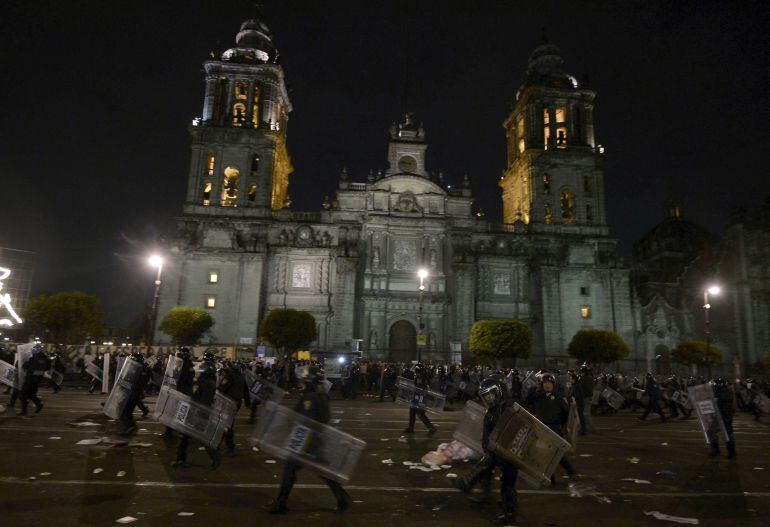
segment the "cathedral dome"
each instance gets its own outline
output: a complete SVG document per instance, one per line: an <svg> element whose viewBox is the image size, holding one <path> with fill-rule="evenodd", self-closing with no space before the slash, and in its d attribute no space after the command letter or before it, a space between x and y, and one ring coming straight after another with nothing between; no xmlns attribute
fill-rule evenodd
<svg viewBox="0 0 770 527"><path fill-rule="evenodd" d="M688 261L702 252L708 245L710 238L708 231L696 223L682 219L680 213L680 206L672 204L666 204L666 217L642 237L634 243L633 248L634 261L642 262L666 256Z"/></svg>
<svg viewBox="0 0 770 527"><path fill-rule="evenodd" d="M533 51L528 60L526 86L537 85L551 86L561 88L578 88L578 83L574 77L564 72L563 68L564 60L558 47L551 43L544 37L542 43Z"/></svg>
<svg viewBox="0 0 770 527"><path fill-rule="evenodd" d="M274 60L276 55L276 51L272 39L272 34L268 27L261 21L256 19L249 19L242 24L235 40L237 47L229 49L223 53L222 60L230 62L260 62L265 63Z"/></svg>

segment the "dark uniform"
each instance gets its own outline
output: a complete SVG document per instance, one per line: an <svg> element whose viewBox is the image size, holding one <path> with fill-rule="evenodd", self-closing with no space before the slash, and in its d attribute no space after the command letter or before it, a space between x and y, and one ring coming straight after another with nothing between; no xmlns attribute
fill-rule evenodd
<svg viewBox="0 0 770 527"><path fill-rule="evenodd" d="M329 423L331 413L328 395L320 391L317 383L321 380L315 367L310 366L306 371L303 378L304 390L293 410L320 423ZM296 473L302 467L288 460L284 468L279 494L269 511L274 514L281 514L287 512L286 503L296 480ZM321 477L337 499L337 512L344 512L350 505L351 499L340 483L330 479Z"/></svg>
<svg viewBox="0 0 770 527"><path fill-rule="evenodd" d="M122 435L126 437L131 437L136 433L137 427L133 417L133 412L136 407L141 404L141 400L150 377L150 372L144 361L143 355L135 353L125 360L133 360L137 362L141 365L141 371L138 377L132 380L129 398L120 416L120 420L123 425L123 430Z"/></svg>
<svg viewBox="0 0 770 527"><path fill-rule="evenodd" d="M723 378L719 377L714 380L714 392L719 410L722 417L727 434L726 445L728 453L727 457L731 459L736 456L735 443L733 433L733 420L735 412L735 408L733 392L727 382ZM718 439L718 435L713 432L709 432L709 439L711 447L710 456L716 456L720 454Z"/></svg>
<svg viewBox="0 0 770 527"><path fill-rule="evenodd" d="M193 381L190 395L193 400L205 406L211 406L215 397L216 389L216 371L213 354L206 352L203 357L203 361L195 371L195 376ZM182 433L177 448L177 454L176 459L172 465L175 466L183 466L186 462L190 437ZM220 463L220 458L218 450L205 445L205 449L211 459L210 469L216 469Z"/></svg>
<svg viewBox="0 0 770 527"><path fill-rule="evenodd" d="M195 369L188 348L180 348L176 356L182 359L182 366L177 383L176 390L185 395L191 396L192 394L193 384L195 376ZM165 430L159 437L164 438L169 438L173 437L173 431L170 427L166 427Z"/></svg>
<svg viewBox="0 0 770 527"><path fill-rule="evenodd" d="M532 409L535 416L555 433L561 437L563 428L568 419L569 413L569 406L564 398L556 389L555 378L549 374L545 374L542 379L540 389L531 396L528 402ZM560 464L570 476L574 475L575 471L566 457L562 456ZM556 480L552 474L551 479L552 485ZM546 386L550 382L550 387Z"/></svg>
<svg viewBox="0 0 770 527"><path fill-rule="evenodd" d="M516 482L518 475L518 468L489 450L489 444L490 436L509 404L503 397L502 388L494 378L483 381L479 392L488 407L483 424L482 446L484 453L482 458L467 475L453 481L453 485L464 493L469 493L478 482L482 484L483 497L479 502L486 502L491 492L492 475L496 467L501 470L501 492L503 515L498 518L499 523L508 524L515 521L518 505L516 487ZM496 392L493 399L488 394L492 391Z"/></svg>
<svg viewBox="0 0 770 527"><path fill-rule="evenodd" d="M236 404L236 413L240 409L243 398L245 382L244 378L242 374L234 364L227 363L220 373L220 380L217 389L219 392L233 400ZM225 455L232 455L235 449L234 434L234 423L225 433L224 437L225 445Z"/></svg>
<svg viewBox="0 0 770 527"><path fill-rule="evenodd" d="M437 432L436 428L431 422L423 409L417 408L414 406L410 406L409 413L409 425L402 431L405 433L413 433L416 417L419 417L428 430L428 436L431 437ZM404 372L404 378L411 378L414 382L417 388L427 389L428 383L422 367L418 364L414 372L408 370Z"/></svg>
<svg viewBox="0 0 770 527"><path fill-rule="evenodd" d="M663 422L667 421L660 406L660 387L652 374L648 373L646 376L645 388L644 395L648 395L648 404L642 416L639 417L640 420L644 421L651 411L653 411L660 415L662 423Z"/></svg>
<svg viewBox="0 0 770 527"><path fill-rule="evenodd" d="M28 404L30 400L36 405L36 414L42 410L43 404L37 395L40 381L43 377L44 373L50 369L51 365L51 361L46 355L41 346L38 344L32 348L32 356L21 366L25 373L24 382L20 392L21 400L21 410L20 415L26 416Z"/></svg>
<svg viewBox="0 0 770 527"><path fill-rule="evenodd" d="M396 393L397 371L393 365L387 365L383 373L379 399L381 403L386 393L390 396L392 401L395 401L396 397Z"/></svg>

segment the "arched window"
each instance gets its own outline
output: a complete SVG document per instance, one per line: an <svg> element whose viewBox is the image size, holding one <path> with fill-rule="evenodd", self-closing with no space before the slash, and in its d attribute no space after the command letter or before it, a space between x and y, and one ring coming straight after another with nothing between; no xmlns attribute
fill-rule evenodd
<svg viewBox="0 0 770 527"><path fill-rule="evenodd" d="M575 216L575 209L574 196L573 192L569 189L564 189L561 193L560 204L561 202L561 210L563 223L568 224L573 223Z"/></svg>
<svg viewBox="0 0 770 527"><path fill-rule="evenodd" d="M252 158L251 171L251 176L255 178L258 174L259 170L260 159L260 155L258 154L254 154Z"/></svg>
<svg viewBox="0 0 770 527"><path fill-rule="evenodd" d="M206 206L210 206L211 200L212 182L208 181L204 181L202 189L202 193L201 195L202 201L202 205Z"/></svg>
<svg viewBox="0 0 770 527"><path fill-rule="evenodd" d="M249 185L249 187L247 197L247 201L251 203L254 203L256 199L257 189L257 184L253 183Z"/></svg>
<svg viewBox="0 0 770 527"><path fill-rule="evenodd" d="M525 133L524 119L524 115L522 114L517 118L516 125L516 136L518 147L519 153L523 153L526 148Z"/></svg>
<svg viewBox="0 0 770 527"><path fill-rule="evenodd" d="M213 176L215 173L215 155L213 152L209 151L207 155L206 162L206 171L208 176Z"/></svg>
<svg viewBox="0 0 770 527"><path fill-rule="evenodd" d="M259 109L260 101L260 90L259 86L255 86L254 88L252 106L252 123L254 127L258 127L259 123L260 107Z"/></svg>
<svg viewBox="0 0 770 527"><path fill-rule="evenodd" d="M221 206L237 206L237 202L239 181L239 172L235 167L228 166L224 171L224 177L222 189Z"/></svg>
<svg viewBox="0 0 770 527"><path fill-rule="evenodd" d="M240 100L246 101L248 97L248 83L242 82L237 82L235 86L235 99Z"/></svg>
<svg viewBox="0 0 770 527"><path fill-rule="evenodd" d="M246 118L246 107L244 103L239 102L233 105L232 114L232 125L238 127L242 126Z"/></svg>
<svg viewBox="0 0 770 527"><path fill-rule="evenodd" d="M546 224L551 224L552 222L552 213L550 204L545 204L544 207L544 213L545 211L544 219Z"/></svg>

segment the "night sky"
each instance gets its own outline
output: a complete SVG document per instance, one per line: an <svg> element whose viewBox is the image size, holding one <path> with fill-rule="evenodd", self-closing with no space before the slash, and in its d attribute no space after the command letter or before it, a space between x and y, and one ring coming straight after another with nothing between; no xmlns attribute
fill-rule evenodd
<svg viewBox="0 0 770 527"><path fill-rule="evenodd" d="M293 108L288 127L289 149L295 168L290 187L294 210L318 210L325 194L333 195L340 170L346 164L352 179L364 181L369 168L384 168L389 126L409 108L427 128L429 170L442 170L449 183L458 183L467 171L478 203L492 220L500 220L502 207L497 183L505 162L505 136L501 125L524 78L527 59L545 30L550 40L562 49L566 70L580 80L587 71L596 96L596 140L606 147L606 188L609 222L627 256L632 243L662 218L662 202L671 196L683 201L683 216L719 233L732 206L756 208L769 193L770 109L769 84L770 10L766 1L624 1L322 2L284 0L265 3L266 21L273 31L289 85ZM180 214L186 190L189 156L188 124L202 112L203 80L201 64L211 51L230 48L241 22L253 15L252 1L29 1L3 2L0 26L3 52L0 113L2 198L0 245L37 252L34 292L80 289L100 296L113 324L126 324L151 300L153 275L144 262L149 251L174 235L174 217Z"/></svg>

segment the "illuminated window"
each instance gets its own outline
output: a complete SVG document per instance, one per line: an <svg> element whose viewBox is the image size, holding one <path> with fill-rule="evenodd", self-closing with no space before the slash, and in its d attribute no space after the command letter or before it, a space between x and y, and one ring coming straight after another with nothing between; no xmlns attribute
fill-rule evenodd
<svg viewBox="0 0 770 527"><path fill-rule="evenodd" d="M257 86L255 86L254 89L252 105L252 122L254 127L258 127L259 123L259 110L260 88Z"/></svg>
<svg viewBox="0 0 770 527"><path fill-rule="evenodd" d="M550 123L550 115L549 110L548 108L544 108L543 113L543 121L544 125L549 125Z"/></svg>
<svg viewBox="0 0 770 527"><path fill-rule="evenodd" d="M566 108L564 107L557 107L555 110L555 117L556 123L565 123L566 121Z"/></svg>
<svg viewBox="0 0 770 527"><path fill-rule="evenodd" d="M208 206L211 204L211 200L212 182L208 181L203 183L202 196L202 203L204 206Z"/></svg>
<svg viewBox="0 0 770 527"><path fill-rule="evenodd" d="M552 213L550 204L545 204L544 207L545 214L544 218L546 224L551 224L552 222Z"/></svg>
<svg viewBox="0 0 770 527"><path fill-rule="evenodd" d="M550 175L545 174L544 176L543 174L543 191L545 194L549 194L551 188Z"/></svg>
<svg viewBox="0 0 770 527"><path fill-rule="evenodd" d="M207 166L207 172L209 176L213 176L215 172L215 156L213 152L209 151L207 155L206 168Z"/></svg>
<svg viewBox="0 0 770 527"><path fill-rule="evenodd" d="M238 127L242 126L245 120L246 108L244 104L239 102L233 105L232 116L232 125Z"/></svg>
<svg viewBox="0 0 770 527"><path fill-rule="evenodd" d="M550 128L547 124L544 128L544 149L548 149L550 142L551 136L551 132Z"/></svg>
<svg viewBox="0 0 770 527"><path fill-rule="evenodd" d="M583 319L587 319L591 317L591 308L587 306L584 306L580 308L580 312L581 316Z"/></svg>
<svg viewBox="0 0 770 527"><path fill-rule="evenodd" d="M247 100L248 96L248 84L243 82L238 82L235 86L235 98L238 100Z"/></svg>
<svg viewBox="0 0 770 527"><path fill-rule="evenodd" d="M593 223L593 214L592 207L590 204L586 204L586 223L591 224Z"/></svg>
<svg viewBox="0 0 770 527"><path fill-rule="evenodd" d="M248 202L252 202L251 203L255 202L257 191L257 185L255 184L250 184L248 191L247 198Z"/></svg>
<svg viewBox="0 0 770 527"><path fill-rule="evenodd" d="M258 174L260 161L260 157L259 154L254 154L252 158L251 171L251 173L252 177L256 177Z"/></svg>
<svg viewBox="0 0 770 527"><path fill-rule="evenodd" d="M516 121L516 134L518 141L518 149L520 153L525 151L526 146L525 139L525 135L524 118L521 114Z"/></svg>
<svg viewBox="0 0 770 527"><path fill-rule="evenodd" d="M564 223L568 224L573 222L575 217L575 212L574 195L572 191L568 189L562 191L560 200L562 217Z"/></svg>
<svg viewBox="0 0 770 527"><path fill-rule="evenodd" d="M210 271L208 275L208 283L213 284L219 283L218 282L218 272L216 271Z"/></svg>
<svg viewBox="0 0 770 527"><path fill-rule="evenodd" d="M556 131L556 143L558 148L565 148L567 145L567 131L565 127L559 127Z"/></svg>
<svg viewBox="0 0 770 527"><path fill-rule="evenodd" d="M227 167L224 172L224 178L222 190L221 205L224 206L237 206L237 202L239 181L239 171L233 167Z"/></svg>
<svg viewBox="0 0 770 527"><path fill-rule="evenodd" d="M206 298L206 304L205 304L207 308L212 309L216 307L216 297L212 296L210 296Z"/></svg>

